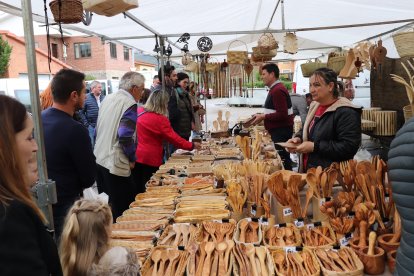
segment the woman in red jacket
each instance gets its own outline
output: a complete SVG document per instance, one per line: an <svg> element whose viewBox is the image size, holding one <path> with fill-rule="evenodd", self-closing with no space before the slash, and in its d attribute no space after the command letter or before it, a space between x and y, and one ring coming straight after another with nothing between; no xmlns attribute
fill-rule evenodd
<svg viewBox="0 0 414 276"><path fill-rule="evenodd" d="M136 165L132 172L136 187L137 193L145 192L145 184L158 169L162 163L163 151L163 142L166 141L177 148L186 150L199 149L201 143L192 143L180 137L172 128L168 117L168 108L169 94L160 90L156 90L151 93L144 107L138 107L137 132L137 140L138 144L136 152Z"/></svg>

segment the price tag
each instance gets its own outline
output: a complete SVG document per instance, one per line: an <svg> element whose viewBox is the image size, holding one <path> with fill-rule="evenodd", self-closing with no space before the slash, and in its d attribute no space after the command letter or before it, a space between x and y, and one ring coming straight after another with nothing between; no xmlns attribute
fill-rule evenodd
<svg viewBox="0 0 414 276"><path fill-rule="evenodd" d="M286 208L284 208L283 211L283 216L289 216L293 214L293 213L290 207Z"/></svg>
<svg viewBox="0 0 414 276"><path fill-rule="evenodd" d="M287 226L287 224L285 223L279 223L281 224L276 224L275 227L282 228Z"/></svg>
<svg viewBox="0 0 414 276"><path fill-rule="evenodd" d="M223 221L221 220L213 220L213 222L218 223L223 223Z"/></svg>
<svg viewBox="0 0 414 276"><path fill-rule="evenodd" d="M346 218L350 219L354 219L355 217L355 212L351 211L351 213L350 211Z"/></svg>
<svg viewBox="0 0 414 276"><path fill-rule="evenodd" d="M292 253L297 252L296 247L292 246L288 246L290 247L284 247L285 252L288 253Z"/></svg>
<svg viewBox="0 0 414 276"><path fill-rule="evenodd" d="M246 218L247 221L250 222L253 220L250 218Z"/></svg>
<svg viewBox="0 0 414 276"><path fill-rule="evenodd" d="M294 221L294 225L299 228L306 226L305 225L303 220L298 220L300 219Z"/></svg>
<svg viewBox="0 0 414 276"><path fill-rule="evenodd" d="M307 224L306 227L306 228L308 231L314 228L315 226L312 222L311 224Z"/></svg>
<svg viewBox="0 0 414 276"><path fill-rule="evenodd" d="M322 206L326 201L326 199L325 198L321 198L320 200L319 198L319 206Z"/></svg>
<svg viewBox="0 0 414 276"><path fill-rule="evenodd" d="M386 197L385 198L385 203L387 203L387 205L390 201L390 197L388 196Z"/></svg>
<svg viewBox="0 0 414 276"><path fill-rule="evenodd" d="M341 238L339 242L340 242L340 246L346 246L348 245L350 240L352 239L353 235L352 233L348 233L350 234L346 234L343 238Z"/></svg>

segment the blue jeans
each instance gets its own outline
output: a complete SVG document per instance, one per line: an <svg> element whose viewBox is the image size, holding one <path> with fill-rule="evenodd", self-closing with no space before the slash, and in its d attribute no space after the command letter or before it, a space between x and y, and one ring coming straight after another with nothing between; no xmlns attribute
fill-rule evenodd
<svg viewBox="0 0 414 276"><path fill-rule="evenodd" d="M95 140L95 128L93 126L89 125L88 128L89 136L91 141L92 149L94 148Z"/></svg>

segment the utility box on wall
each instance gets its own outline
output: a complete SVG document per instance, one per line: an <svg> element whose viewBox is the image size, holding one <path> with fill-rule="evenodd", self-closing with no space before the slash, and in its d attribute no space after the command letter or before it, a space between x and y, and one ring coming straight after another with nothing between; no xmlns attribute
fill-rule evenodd
<svg viewBox="0 0 414 276"><path fill-rule="evenodd" d="M384 110L392 110L397 111L397 130L404 124L403 107L410 104L407 95L406 90L404 86L392 80L390 74L395 74L400 76L407 80L408 80L408 76L401 63L402 62L407 66L407 60L414 62L412 56L398 59L385 58L381 71L377 70L371 71L370 79L371 87L371 97L372 107L380 107Z"/></svg>

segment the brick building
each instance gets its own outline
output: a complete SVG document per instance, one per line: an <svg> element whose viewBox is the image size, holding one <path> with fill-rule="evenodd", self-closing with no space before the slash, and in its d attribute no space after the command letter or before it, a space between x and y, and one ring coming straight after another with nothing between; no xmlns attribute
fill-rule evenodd
<svg viewBox="0 0 414 276"><path fill-rule="evenodd" d="M122 75L134 68L134 60L131 48L115 42L102 41L100 38L91 36L80 36L64 37L64 41L67 46L64 46L59 35L52 35L50 38L52 56L66 63L75 69L84 73L97 79L120 79ZM37 47L47 51L47 40L46 35L36 35L35 39Z"/></svg>
<svg viewBox="0 0 414 276"><path fill-rule="evenodd" d="M26 78L28 73L26 58L26 54L25 43L24 39L17 36L7 31L0 30L0 34L4 40L8 42L12 48L12 53L11 51L9 66L7 71L5 77L12 78ZM36 48L37 71L40 79L50 79L52 75L59 71L60 69L65 68L70 68L70 66L59 60L53 57L50 65L51 71L49 73L48 58L47 52L43 51L40 49Z"/></svg>

